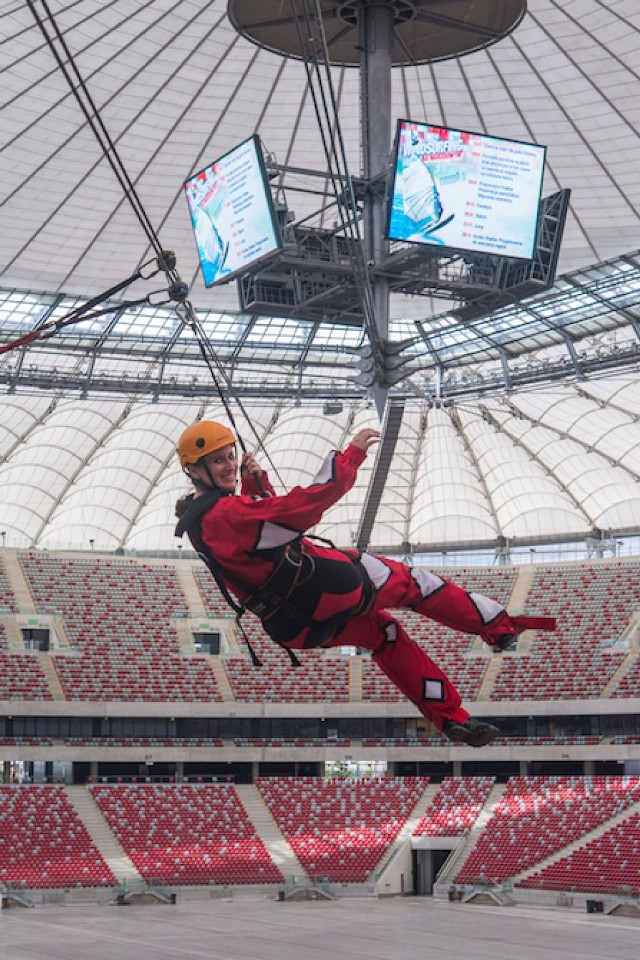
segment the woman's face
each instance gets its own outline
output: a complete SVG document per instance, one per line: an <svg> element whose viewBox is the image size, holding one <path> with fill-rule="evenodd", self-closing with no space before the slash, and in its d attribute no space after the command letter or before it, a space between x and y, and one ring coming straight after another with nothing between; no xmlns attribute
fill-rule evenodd
<svg viewBox="0 0 640 960"><path fill-rule="evenodd" d="M215 486L224 492L235 492L238 473L238 462L235 444L229 444L206 455L200 463L193 465L197 468L197 472L192 469L192 475L202 477L207 484L209 480L202 465L202 461L206 462Z"/></svg>

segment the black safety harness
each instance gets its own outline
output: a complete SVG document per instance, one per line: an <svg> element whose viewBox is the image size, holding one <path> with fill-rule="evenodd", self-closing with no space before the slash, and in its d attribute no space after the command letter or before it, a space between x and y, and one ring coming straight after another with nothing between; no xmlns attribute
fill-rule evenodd
<svg viewBox="0 0 640 960"><path fill-rule="evenodd" d="M225 600L236 614L236 622L242 634L254 665L262 666L240 621L247 609L259 618L271 639L286 649L294 666L300 666L300 662L287 642L307 627L309 631L305 639L305 649L325 645L353 617L370 608L375 590L374 586L358 554L343 553L351 564L339 564L344 577L347 573L353 587L362 586L361 596L357 605L320 621L315 620L304 610L306 597L317 573L315 560L306 553L300 537L283 546L263 552L275 565L267 580L257 589L222 567L202 540L201 525L204 515L215 506L222 496L228 495L217 489L209 489L206 493L194 498L177 524L175 534L180 538L186 532L193 546L212 574ZM231 595L225 581L237 588L246 598L240 603Z"/></svg>

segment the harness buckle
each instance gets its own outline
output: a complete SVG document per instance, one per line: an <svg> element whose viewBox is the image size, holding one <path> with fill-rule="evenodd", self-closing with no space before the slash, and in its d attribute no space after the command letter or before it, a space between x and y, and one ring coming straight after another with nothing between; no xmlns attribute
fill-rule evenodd
<svg viewBox="0 0 640 960"><path fill-rule="evenodd" d="M291 555L294 553L293 549L290 545L289 548L285 551L284 558L287 563L294 567L298 568L302 566L304 558L304 553L301 551L297 551L295 557Z"/></svg>

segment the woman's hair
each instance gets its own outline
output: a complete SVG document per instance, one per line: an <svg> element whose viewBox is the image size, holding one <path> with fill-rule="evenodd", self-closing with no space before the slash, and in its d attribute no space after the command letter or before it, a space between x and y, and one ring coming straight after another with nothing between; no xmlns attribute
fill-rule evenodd
<svg viewBox="0 0 640 960"><path fill-rule="evenodd" d="M182 517L193 500L195 496L194 491L181 497L176 501L175 510L175 515L178 519Z"/></svg>

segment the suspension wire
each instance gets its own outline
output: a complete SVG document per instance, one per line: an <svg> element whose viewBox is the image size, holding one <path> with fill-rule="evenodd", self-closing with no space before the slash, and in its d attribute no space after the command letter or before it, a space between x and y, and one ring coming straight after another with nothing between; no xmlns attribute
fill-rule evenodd
<svg viewBox="0 0 640 960"><path fill-rule="evenodd" d="M207 335L201 320L190 301L186 300L182 303L176 305L175 309L178 316L185 325L189 326L194 334L204 361L210 373L220 399L243 452L247 452L247 447L237 425L232 409L220 383L220 378L224 381L226 388L233 396L235 401L256 441L258 447L280 484L285 489L285 485L279 473L239 395L232 385L230 378Z"/></svg>
<svg viewBox="0 0 640 960"><path fill-rule="evenodd" d="M364 256L361 230L352 178L350 174L342 127L339 117L337 100L330 67L328 43L319 0L315 0L316 18L319 25L327 87L335 120L335 127L339 149L339 156L342 160L345 180L353 224L353 233L357 242L354 266L356 270L356 278L363 303L363 312L367 332L375 345L378 339L375 321L375 310L371 283Z"/></svg>
<svg viewBox="0 0 640 960"><path fill-rule="evenodd" d="M335 131L338 117L331 117L328 107L315 45L311 43L308 57L304 53L304 43L300 21L300 16L294 4L296 0L290 0L291 9L301 50L305 71L324 152L328 167L328 172L336 200L341 226L347 234L353 236L354 227L357 227L357 208L349 212L350 216L345 216L344 201L347 195L348 170L343 173L340 169L340 158L335 149ZM306 33L311 36L313 32L310 13L307 5L303 4L304 8ZM325 125L329 129L325 132ZM323 109L321 114L320 103Z"/></svg>
<svg viewBox="0 0 640 960"><path fill-rule="evenodd" d="M291 13L294 21L326 159L335 196L339 198L338 209L342 228L353 243L351 249L351 260L363 313L364 326L376 357L382 360L382 346L375 322L375 308L371 284L364 256L358 209L349 168L331 70L328 46L319 0L314 0L315 11L311 9L310 2L303 0L306 35L313 36L312 24L314 20L319 34L322 55L320 59L314 43L309 45L309 56L306 56L300 17L295 5L295 0L290 0ZM323 82L321 62L327 79ZM330 133L324 132L325 123ZM317 82L314 86L314 71ZM343 207L348 211L346 217Z"/></svg>
<svg viewBox="0 0 640 960"><path fill-rule="evenodd" d="M258 446L281 484L282 480L239 396L214 349L194 308L188 299L188 286L181 280L176 268L175 254L163 249L157 234L87 86L46 0L40 0L53 35L48 32L47 25L36 8L36 0L27 0L27 4L43 36L83 113L156 256L157 266L169 277L169 297L175 301L175 310L181 321L191 328L224 408L243 452L248 452L228 400L220 384L220 379L224 380L227 390L234 398L256 440ZM313 72L307 59L303 58L331 181L336 198L342 228L353 241L351 256L356 284L362 305L365 329L375 350L380 344L375 325L374 308L370 282L364 259L357 204L349 171L329 62L328 46L318 0L315 0L315 19L319 29L327 80L325 89L317 51L312 47ZM139 271L133 277L51 325L55 328L90 317L85 315L95 305L143 275ZM1 352L37 338L35 331L6 346ZM302 49L300 18L292 0L292 12ZM308 26L314 14L305 1L304 11ZM63 52L64 58L56 46L56 40ZM134 304L149 302L146 298ZM56 330L52 330L43 336L50 336Z"/></svg>
<svg viewBox="0 0 640 960"><path fill-rule="evenodd" d="M109 306L99 310L93 309L139 279L148 279L160 272L159 267L149 273L142 272L152 263L157 263L154 259L141 265L139 269L130 277L112 287L108 290L77 306L62 316L48 321L16 339L0 346L0 355L37 340L49 338L61 329L69 325L83 321L92 320L100 316L112 313L116 311L149 303L149 296L132 301L120 302L116 305Z"/></svg>
<svg viewBox="0 0 640 960"><path fill-rule="evenodd" d="M166 274L169 282L169 298L174 301L177 315L195 334L201 354L208 368L221 401L243 452L248 451L237 426L233 412L220 384L220 377L224 380L228 391L233 395L263 454L281 483L281 479L276 468L208 338L194 307L188 300L188 287L181 279L176 269L176 258L172 251L164 251L157 234L96 105L51 11L46 0L40 0L46 16L41 18L34 0L27 0L27 4L44 38L80 107L89 127L97 140L156 256L157 268ZM84 314L95 305L142 276L144 264L131 278L63 318L52 323L56 330L68 323L87 318ZM31 341L41 335L37 330L0 349L0 353ZM133 304L149 302L147 297ZM64 58L56 46L56 40L63 52ZM48 32L46 20L54 36ZM55 330L51 331L44 336L50 336Z"/></svg>

